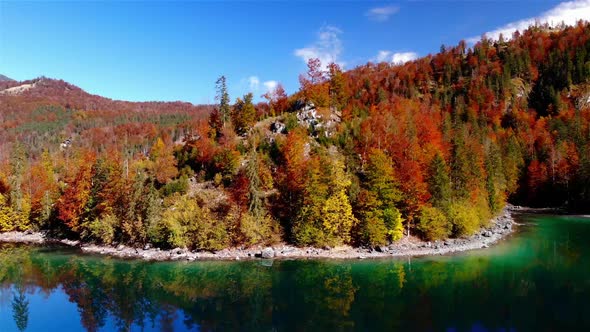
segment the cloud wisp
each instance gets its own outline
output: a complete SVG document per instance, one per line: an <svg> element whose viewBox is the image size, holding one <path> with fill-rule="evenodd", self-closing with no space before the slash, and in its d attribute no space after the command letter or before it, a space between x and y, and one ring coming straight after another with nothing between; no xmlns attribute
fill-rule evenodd
<svg viewBox="0 0 590 332"><path fill-rule="evenodd" d="M251 91L256 91L258 90L260 85L260 81L258 77L256 76L250 76L248 79L248 81L249 87Z"/></svg>
<svg viewBox="0 0 590 332"><path fill-rule="evenodd" d="M277 87L278 83L279 82L272 80L268 80L270 81L265 81L263 84L265 87L267 91L271 91L275 89Z"/></svg>
<svg viewBox="0 0 590 332"><path fill-rule="evenodd" d="M495 40L499 39L501 33L505 39L510 39L515 31L522 31L537 23L547 23L551 26L555 26L564 23L567 25L573 25L579 20L586 20L590 19L590 0L574 0L576 1L564 2L536 17L528 18L513 22L507 24L494 30L484 33L487 37ZM467 42L473 44L479 41L481 37L472 37L467 39Z"/></svg>
<svg viewBox="0 0 590 332"><path fill-rule="evenodd" d="M394 52L386 50L380 50L377 55L374 59L378 62L388 62L394 64L402 64L414 60L418 58L418 54L414 52Z"/></svg>
<svg viewBox="0 0 590 332"><path fill-rule="evenodd" d="M294 50L294 55L299 56L306 64L309 59L315 58L320 59L323 70L327 68L328 64L333 62L339 64L342 68L345 64L340 60L340 56L343 50L342 43L340 39L341 30L332 26L325 26L319 30L316 41L312 44L306 47Z"/></svg>
<svg viewBox="0 0 590 332"><path fill-rule="evenodd" d="M390 6L376 7L369 9L365 14L366 17L373 21L382 22L388 21L390 17L398 12L399 12L399 7L391 5Z"/></svg>

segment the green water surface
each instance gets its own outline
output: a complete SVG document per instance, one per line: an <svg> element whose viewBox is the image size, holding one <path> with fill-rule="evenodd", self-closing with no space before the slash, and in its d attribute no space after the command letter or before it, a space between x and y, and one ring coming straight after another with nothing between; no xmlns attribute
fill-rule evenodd
<svg viewBox="0 0 590 332"><path fill-rule="evenodd" d="M352 261L342 260L293 260L222 262L144 262L83 255L73 249L1 244L0 249L0 331L320 331L590 331L590 218L566 216L521 216L518 221L524 223L512 237L493 247L449 256Z"/></svg>

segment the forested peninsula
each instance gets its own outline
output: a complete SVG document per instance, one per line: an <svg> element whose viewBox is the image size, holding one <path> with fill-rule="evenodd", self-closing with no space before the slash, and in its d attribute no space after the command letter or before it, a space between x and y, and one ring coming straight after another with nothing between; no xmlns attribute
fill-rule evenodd
<svg viewBox="0 0 590 332"><path fill-rule="evenodd" d="M0 232L42 232L49 237L99 245L207 251L275 245L322 248L342 247L379 248L413 238L425 241L460 241L486 229L508 202L519 205L560 207L573 212L590 209L590 23L580 22L574 26L551 27L542 24L495 40L484 37L474 45L441 46L439 53L401 64L369 63L344 72L338 64L324 64L316 59L309 60L307 73L300 75L300 91L288 96L280 83L257 103L252 93L231 100L224 75L216 81L216 105L195 105L179 102L123 102L92 95L66 82L43 77L21 83L4 77L0 81Z"/></svg>

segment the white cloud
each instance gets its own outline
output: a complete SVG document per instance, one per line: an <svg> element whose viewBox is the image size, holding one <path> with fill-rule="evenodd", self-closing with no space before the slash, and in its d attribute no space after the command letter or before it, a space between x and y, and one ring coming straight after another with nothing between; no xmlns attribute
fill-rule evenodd
<svg viewBox="0 0 590 332"><path fill-rule="evenodd" d="M328 64L333 62L339 64L342 68L345 64L339 60L339 58L343 50L342 44L339 35L343 32L334 26L326 26L321 28L318 34L317 39L313 44L306 47L294 50L294 54L299 57L305 62L307 63L309 59L316 58L320 60L323 68L325 70Z"/></svg>
<svg viewBox="0 0 590 332"><path fill-rule="evenodd" d="M389 6L370 8L365 14L365 16L372 20L376 21L381 22L387 21L390 17L391 16L395 14L399 11L399 7L391 5Z"/></svg>
<svg viewBox="0 0 590 332"><path fill-rule="evenodd" d="M389 62L395 64L402 64L406 62L414 60L418 58L418 54L414 52L400 52L394 53L390 51L386 50L380 50L377 55L374 59L377 62Z"/></svg>
<svg viewBox="0 0 590 332"><path fill-rule="evenodd" d="M378 54L375 59L378 62L382 62L386 61L388 62L390 61L392 52L391 51L381 50L378 53Z"/></svg>
<svg viewBox="0 0 590 332"><path fill-rule="evenodd" d="M494 40L498 39L501 33L505 39L510 39L515 31L522 31L526 29L530 26L536 23L547 23L551 26L555 26L564 23L567 25L573 25L579 20L586 20L590 19L590 0L574 0L576 1L564 2L536 17L528 18L507 24L494 30L486 32L486 36ZM479 41L481 37L472 37L467 39L468 42L473 44Z"/></svg>
<svg viewBox="0 0 590 332"><path fill-rule="evenodd" d="M251 76L248 78L248 82L250 90L255 91L257 91L258 90L260 85L260 81L258 77L256 76Z"/></svg>
<svg viewBox="0 0 590 332"><path fill-rule="evenodd" d="M270 81L266 81L262 84L266 87L267 91L271 91L275 89L278 84L278 82L273 80L268 80Z"/></svg>
<svg viewBox="0 0 590 332"><path fill-rule="evenodd" d="M418 54L414 52L402 52L400 53L394 53L391 59L391 62L395 64L402 64L406 62L414 60L418 58Z"/></svg>

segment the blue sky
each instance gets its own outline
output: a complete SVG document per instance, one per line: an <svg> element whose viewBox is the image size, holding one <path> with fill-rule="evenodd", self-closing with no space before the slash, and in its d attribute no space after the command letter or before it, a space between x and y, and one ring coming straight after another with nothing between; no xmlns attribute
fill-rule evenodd
<svg viewBox="0 0 590 332"><path fill-rule="evenodd" d="M543 20L590 18L590 0L578 0L567 3L556 1L418 1L406 2L332 1L318 2L308 1L286 2L251 1L240 2L164 1L91 2L87 1L52 2L46 1L25 2L0 0L0 73L18 80L44 76L63 79L93 93L111 98L136 101L151 100L179 100L200 103L214 102L214 82L221 74L226 75L232 100L251 90L258 96L276 82L281 82L290 94L298 89L298 75L306 70L305 59L311 56L334 60L349 69L367 62L379 60L399 62L437 52L442 44L453 45L462 39L469 40L486 32L493 36L502 28L506 31L529 24L534 17Z"/></svg>

